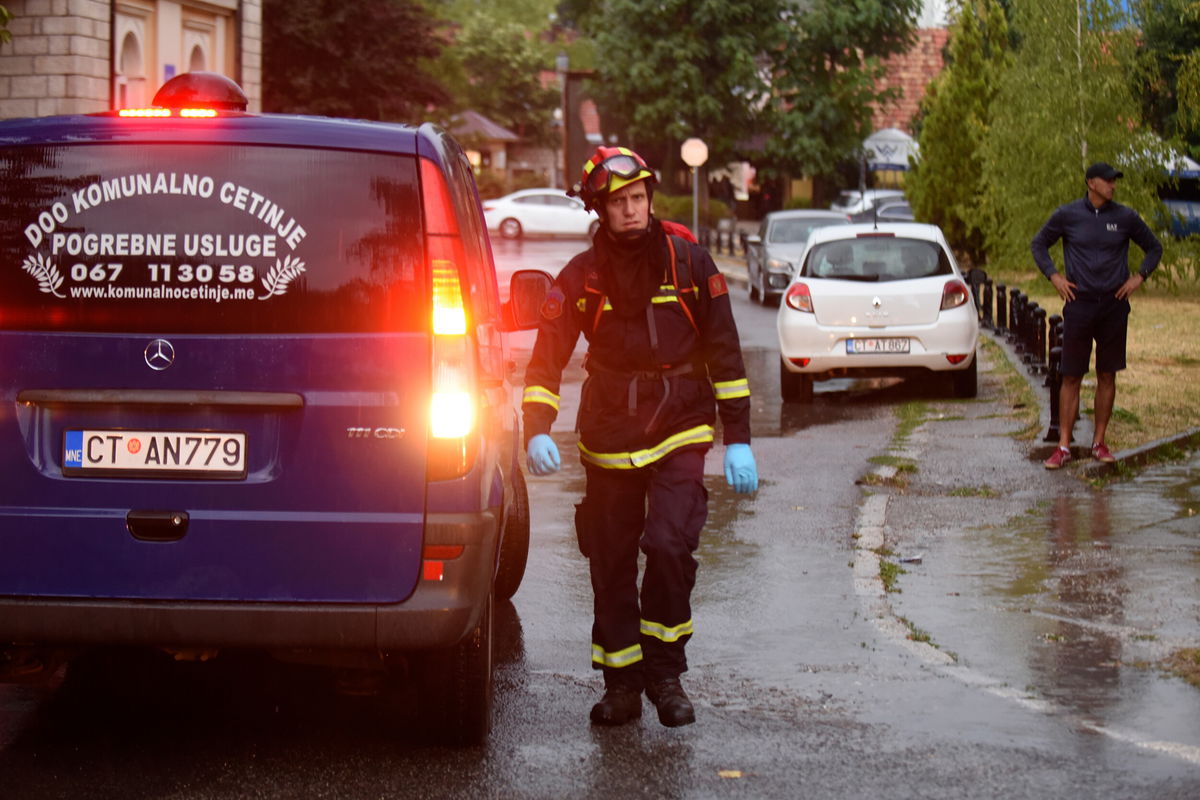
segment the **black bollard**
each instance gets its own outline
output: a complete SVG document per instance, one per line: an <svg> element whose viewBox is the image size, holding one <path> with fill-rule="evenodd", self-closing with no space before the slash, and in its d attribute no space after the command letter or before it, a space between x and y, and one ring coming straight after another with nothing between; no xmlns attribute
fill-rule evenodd
<svg viewBox="0 0 1200 800"><path fill-rule="evenodd" d="M1004 335L1007 331L1008 311L1007 288L1005 284L998 284L996 288L996 332Z"/></svg>
<svg viewBox="0 0 1200 800"><path fill-rule="evenodd" d="M1050 316L1047 321L1048 327L1048 339L1047 346L1048 352L1052 352L1055 348L1059 348L1061 353L1062 341L1062 319L1061 315L1056 314ZM1049 370L1044 385L1051 388L1052 381Z"/></svg>
<svg viewBox="0 0 1200 800"><path fill-rule="evenodd" d="M983 296L982 309L983 315L982 324L985 329L995 329L993 313L993 282L988 278L982 285Z"/></svg>
<svg viewBox="0 0 1200 800"><path fill-rule="evenodd" d="M1060 419L1060 400L1061 376L1060 372L1062 349L1060 345L1051 348L1049 357L1048 378L1050 409L1050 418L1049 427L1043 439L1046 442L1058 442L1061 434Z"/></svg>
<svg viewBox="0 0 1200 800"><path fill-rule="evenodd" d="M1027 299L1023 312L1023 319L1021 332L1022 340L1020 349L1023 353L1022 360L1031 374L1036 374L1038 358L1037 349L1037 313L1040 309L1039 305L1034 301Z"/></svg>
<svg viewBox="0 0 1200 800"><path fill-rule="evenodd" d="M1035 374L1039 374L1045 371L1047 367L1047 340L1046 327L1047 311L1039 306L1035 306L1034 317L1034 357Z"/></svg>
<svg viewBox="0 0 1200 800"><path fill-rule="evenodd" d="M1016 352L1021 353L1022 334L1024 317L1024 305L1025 297L1020 290L1014 289L1010 292L1008 332L1008 340L1014 345Z"/></svg>

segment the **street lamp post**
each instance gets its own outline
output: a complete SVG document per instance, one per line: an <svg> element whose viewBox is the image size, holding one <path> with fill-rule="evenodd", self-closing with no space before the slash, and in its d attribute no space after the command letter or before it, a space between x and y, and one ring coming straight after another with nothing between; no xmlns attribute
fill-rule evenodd
<svg viewBox="0 0 1200 800"><path fill-rule="evenodd" d="M708 157L708 149L706 143L698 138L689 138L681 146L681 158L691 168L693 187L693 208L692 221L693 233L699 238L698 210L699 202L699 177L698 168L706 162Z"/></svg>
<svg viewBox="0 0 1200 800"><path fill-rule="evenodd" d="M570 185L569 144L570 140L568 125L569 120L568 91L569 57L565 51L560 51L556 57L555 62L556 70L560 77L561 89L562 159L562 184L564 189L569 189Z"/></svg>

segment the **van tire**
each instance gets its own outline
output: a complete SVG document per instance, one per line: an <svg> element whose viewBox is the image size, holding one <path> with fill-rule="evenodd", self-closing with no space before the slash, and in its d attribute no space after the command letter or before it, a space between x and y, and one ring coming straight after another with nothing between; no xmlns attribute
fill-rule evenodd
<svg viewBox="0 0 1200 800"><path fill-rule="evenodd" d="M422 719L431 726L432 734L438 743L454 746L471 746L484 744L491 729L493 690L493 597L489 594L476 626L461 642L451 648L428 652L421 658L422 698Z"/></svg>
<svg viewBox="0 0 1200 800"><path fill-rule="evenodd" d="M530 508L526 481L519 467L514 467L513 478L513 499L504 528L500 546L499 559L495 584L495 595L498 600L510 600L520 586L526 569L530 537Z"/></svg>
<svg viewBox="0 0 1200 800"><path fill-rule="evenodd" d="M786 403L812 404L813 400L813 379L811 375L791 372L780 359L780 385L781 399Z"/></svg>

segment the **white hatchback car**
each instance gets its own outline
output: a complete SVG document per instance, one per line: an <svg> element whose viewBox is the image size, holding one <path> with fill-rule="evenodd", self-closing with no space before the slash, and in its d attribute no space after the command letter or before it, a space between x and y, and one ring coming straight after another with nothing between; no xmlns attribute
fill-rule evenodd
<svg viewBox="0 0 1200 800"><path fill-rule="evenodd" d="M489 231L497 231L504 239L518 239L527 235L554 236L591 236L599 226L599 218L595 211L587 211L579 199L568 197L563 190L551 188L531 188L517 191L496 199L484 201L483 206L485 220Z"/></svg>
<svg viewBox="0 0 1200 800"><path fill-rule="evenodd" d="M954 397L974 397L977 392L976 348L978 337L978 315L972 294L938 226L913 223L884 223L825 227L814 230L801 257L799 269L785 293L776 319L781 355L780 376L783 401L811 403L814 381L838 377L919 376L940 373L948 376Z"/></svg>

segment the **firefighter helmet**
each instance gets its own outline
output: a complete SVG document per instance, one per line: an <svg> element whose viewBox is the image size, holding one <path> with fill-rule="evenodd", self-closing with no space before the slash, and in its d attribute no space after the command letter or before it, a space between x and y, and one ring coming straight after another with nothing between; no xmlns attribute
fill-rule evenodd
<svg viewBox="0 0 1200 800"><path fill-rule="evenodd" d="M610 147L600 146L584 165L580 181L568 191L568 195L580 197L587 209L597 208L608 194L640 180L647 180L651 189L656 181L655 174L637 153L625 147Z"/></svg>

